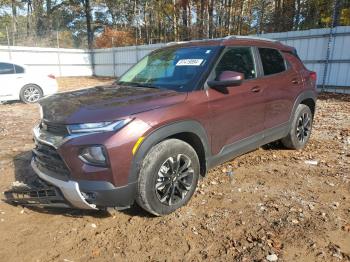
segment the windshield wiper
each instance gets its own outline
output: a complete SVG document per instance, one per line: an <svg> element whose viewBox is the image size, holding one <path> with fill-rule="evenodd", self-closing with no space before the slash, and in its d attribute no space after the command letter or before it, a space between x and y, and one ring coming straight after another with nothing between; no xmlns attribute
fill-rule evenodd
<svg viewBox="0 0 350 262"><path fill-rule="evenodd" d="M131 82L118 82L118 84L129 86L139 87L154 88L160 88L160 87L147 83Z"/></svg>

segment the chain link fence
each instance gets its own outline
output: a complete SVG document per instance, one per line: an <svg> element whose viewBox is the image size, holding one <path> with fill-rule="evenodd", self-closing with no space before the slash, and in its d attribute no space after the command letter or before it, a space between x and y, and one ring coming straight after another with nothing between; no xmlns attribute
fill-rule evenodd
<svg viewBox="0 0 350 262"><path fill-rule="evenodd" d="M85 31L76 31L74 32L68 28L65 30L57 30L53 29L41 30L36 30L35 28L31 28L25 23L17 23L11 26L7 25L0 25L0 46L17 46L36 47L59 48L81 48L83 49L88 47L87 40L87 35Z"/></svg>

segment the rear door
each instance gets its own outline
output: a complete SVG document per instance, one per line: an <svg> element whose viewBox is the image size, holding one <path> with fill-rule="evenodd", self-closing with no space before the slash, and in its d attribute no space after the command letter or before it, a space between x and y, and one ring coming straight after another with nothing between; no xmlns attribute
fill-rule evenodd
<svg viewBox="0 0 350 262"><path fill-rule="evenodd" d="M1 82L0 89L0 100L5 100L10 97L13 96L14 87L16 83L16 79L15 68L13 64L9 63L4 63L0 62L0 84Z"/></svg>
<svg viewBox="0 0 350 262"><path fill-rule="evenodd" d="M279 50L270 48L258 48L258 51L260 58L262 70L264 75L261 79L261 84L264 88L266 101L265 118L265 129L268 129L282 125L288 121L291 113L296 92L303 84L300 75L293 70L291 66L287 64L282 54Z"/></svg>
<svg viewBox="0 0 350 262"><path fill-rule="evenodd" d="M256 134L263 130L264 126L264 91L257 78L257 73L254 53L252 47L230 47L225 49L223 54L213 71L209 79L217 79L220 74L224 71L232 71L239 72L244 74L245 79L241 85L227 87L227 92L225 93L209 88L206 90L208 99L208 105L211 117L210 124L212 143L212 149L214 154L218 153L223 147L234 143Z"/></svg>

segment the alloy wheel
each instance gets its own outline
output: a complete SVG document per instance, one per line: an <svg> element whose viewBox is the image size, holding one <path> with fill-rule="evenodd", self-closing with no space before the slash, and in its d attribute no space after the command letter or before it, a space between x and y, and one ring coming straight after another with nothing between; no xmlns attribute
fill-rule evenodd
<svg viewBox="0 0 350 262"><path fill-rule="evenodd" d="M310 133L311 127L311 116L307 113L303 113L299 118L298 120L296 132L297 137L300 142L304 143L308 137Z"/></svg>
<svg viewBox="0 0 350 262"><path fill-rule="evenodd" d="M23 96L26 101L30 103L33 103L39 100L41 96L41 92L40 91L37 87L33 87L31 86L26 88L23 93Z"/></svg>
<svg viewBox="0 0 350 262"><path fill-rule="evenodd" d="M159 169L157 179L155 184L155 188L156 194L160 202L167 205L174 205L178 203L185 198L187 194L190 190L194 181L194 170L192 167L191 159L186 155L182 154L178 154L177 156L173 156L166 159Z"/></svg>

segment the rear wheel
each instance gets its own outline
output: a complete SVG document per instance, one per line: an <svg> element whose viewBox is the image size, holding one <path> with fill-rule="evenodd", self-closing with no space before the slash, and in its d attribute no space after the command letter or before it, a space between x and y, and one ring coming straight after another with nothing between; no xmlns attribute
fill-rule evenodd
<svg viewBox="0 0 350 262"><path fill-rule="evenodd" d="M20 99L25 103L36 103L43 95L43 93L40 87L36 85L31 84L24 86L21 90L20 95Z"/></svg>
<svg viewBox="0 0 350 262"><path fill-rule="evenodd" d="M308 106L301 103L297 108L295 112L290 132L286 137L281 140L284 146L291 149L300 149L304 148L310 137L311 133L313 118L312 112Z"/></svg>
<svg viewBox="0 0 350 262"><path fill-rule="evenodd" d="M187 203L192 196L196 188L199 176L200 169L198 157L194 149L187 143L177 139L169 139L154 146L149 152L143 161L139 176L137 198L137 202L142 208L151 213L158 216L169 214Z"/></svg>

